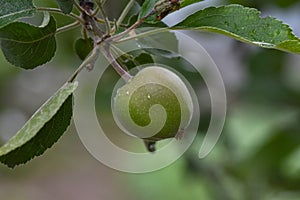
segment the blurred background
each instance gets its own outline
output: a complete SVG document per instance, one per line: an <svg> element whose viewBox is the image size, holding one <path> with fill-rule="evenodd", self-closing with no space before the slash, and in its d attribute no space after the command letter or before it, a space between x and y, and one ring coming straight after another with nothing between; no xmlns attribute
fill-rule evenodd
<svg viewBox="0 0 300 200"><path fill-rule="evenodd" d="M267 50L239 42L221 35L196 32L187 33L197 40L209 53L221 71L226 87L228 99L228 111L224 130L218 143L209 156L201 160L197 159L198 148L207 127L210 115L209 108L202 110L198 137L186 153L178 160L167 168L151 173L135 175L118 172L103 165L91 156L80 142L73 123L65 135L49 150L42 156L12 170L0 164L0 199L13 200L83 199L96 200L170 199L175 200L187 199L196 200L200 199L211 200L300 200L300 56L272 50ZM65 81L81 62L73 50L75 39L80 38L80 29L75 29L57 36L58 50L53 61L32 71L24 71L9 64L0 52L0 144L8 141L45 100L49 98ZM267 0L263 1L229 0L203 1L194 7L173 14L165 20L169 24L195 10L212 5L236 3L260 9L263 16L272 15L291 25L296 35L300 36L300 3L296 0ZM110 18L116 18L127 1L112 0L107 2L107 8L111 11ZM36 5L57 7L54 0L36 1ZM59 27L69 23L70 19L56 14ZM200 77L188 76L193 83L199 81L199 87L203 87ZM104 100L96 110L111 106ZM30 21L37 24L41 23L41 17L36 17ZM105 88L101 94L110 97ZM111 77L117 77L112 70ZM114 127L109 131L114 132Z"/></svg>

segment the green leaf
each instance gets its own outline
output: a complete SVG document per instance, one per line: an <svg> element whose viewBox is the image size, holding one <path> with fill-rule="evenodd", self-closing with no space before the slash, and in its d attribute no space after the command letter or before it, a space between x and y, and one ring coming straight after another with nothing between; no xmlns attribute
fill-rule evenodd
<svg viewBox="0 0 300 200"><path fill-rule="evenodd" d="M134 3L130 10L124 19L122 23L123 25L130 26L136 21L138 16L141 9L141 6L136 2L134 2Z"/></svg>
<svg viewBox="0 0 300 200"><path fill-rule="evenodd" d="M155 4L158 0L145 0L145 1L142 6L141 10L139 14L139 19L140 19L148 15L154 8Z"/></svg>
<svg viewBox="0 0 300 200"><path fill-rule="evenodd" d="M183 0L180 5L180 8L182 8L190 5L196 3L203 1L204 0Z"/></svg>
<svg viewBox="0 0 300 200"><path fill-rule="evenodd" d="M151 55L147 53L142 53L136 57L135 58L134 60L136 64L137 63L139 65L149 64L150 63L154 63L154 61Z"/></svg>
<svg viewBox="0 0 300 200"><path fill-rule="evenodd" d="M78 39L75 43L75 50L77 54L81 60L84 60L93 49L93 40L90 38L85 39L82 38Z"/></svg>
<svg viewBox="0 0 300 200"><path fill-rule="evenodd" d="M19 67L26 69L32 69L47 62L51 60L55 53L56 49L56 42L55 37L56 27L56 23L53 17L51 17L49 23L44 27L36 27L29 24L24 23L20 22L15 22L8 25L0 29L0 46L7 60L12 64Z"/></svg>
<svg viewBox="0 0 300 200"><path fill-rule="evenodd" d="M122 23L122 25L124 25L128 27L132 25L139 19L140 19L140 12L142 8L139 4L140 3L135 2L135 4L134 4L125 18ZM155 15L153 15L146 19L146 22L143 23L139 26L142 27L168 27L162 22L157 20ZM126 29L121 27L120 27L118 31L123 31Z"/></svg>
<svg viewBox="0 0 300 200"><path fill-rule="evenodd" d="M32 2L32 0L0 0L1 9L0 10L0 28L14 21L19 18L23 17L27 17L32 16L35 11L35 8Z"/></svg>
<svg viewBox="0 0 300 200"><path fill-rule="evenodd" d="M67 14L71 13L74 4L72 0L57 0L58 4L60 8L63 12L63 13Z"/></svg>
<svg viewBox="0 0 300 200"><path fill-rule="evenodd" d="M127 54L122 55L118 60L122 65L124 67L129 70L134 68L138 66L144 65L145 64L154 63L154 61L151 55L143 52L144 51L134 51Z"/></svg>
<svg viewBox="0 0 300 200"><path fill-rule="evenodd" d="M23 164L30 160L36 156L43 154L46 149L51 147L62 135L66 130L70 123L72 115L72 94L77 87L77 82L73 83L67 83L61 88L45 103L17 133L17 134L8 141L5 145L0 148L0 162L12 168L19 164Z"/></svg>
<svg viewBox="0 0 300 200"><path fill-rule="evenodd" d="M284 51L300 54L300 39L293 34L289 26L271 17L261 18L258 10L251 8L244 7L240 5L227 5L229 6L212 7L196 12L172 28L177 29L184 29L203 30L223 34L237 39L241 41L253 44L261 47L277 49Z"/></svg>
<svg viewBox="0 0 300 200"><path fill-rule="evenodd" d="M162 19L170 13L174 11L172 5L171 7L169 6L173 4L168 3L169 0L147 0L143 3L138 19L140 19L147 16L150 13L155 10L155 14L148 16L145 21L146 26L156 26L157 23L159 25L156 27L163 27L160 25L164 23L161 22L161 18Z"/></svg>
<svg viewBox="0 0 300 200"><path fill-rule="evenodd" d="M179 0L175 1L169 0L146 0L143 4L139 15L139 19L140 19L148 15L151 11L155 11L155 14L148 16L145 22L149 24L156 24L160 22L165 17L171 13L177 10L190 5L204 0Z"/></svg>
<svg viewBox="0 0 300 200"><path fill-rule="evenodd" d="M152 16L139 26L142 27L151 27L160 28L164 28L169 27L166 24L161 21L159 21L154 17L156 16Z"/></svg>

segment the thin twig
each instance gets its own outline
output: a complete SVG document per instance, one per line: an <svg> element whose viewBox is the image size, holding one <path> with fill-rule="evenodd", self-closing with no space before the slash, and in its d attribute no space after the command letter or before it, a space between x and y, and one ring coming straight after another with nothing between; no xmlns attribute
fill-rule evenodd
<svg viewBox="0 0 300 200"><path fill-rule="evenodd" d="M71 76L68 80L68 82L73 82L79 73L85 68L86 68L90 70L91 70L99 56L100 50L100 45L96 45L93 50L91 54L87 57L77 69Z"/></svg>
<svg viewBox="0 0 300 200"><path fill-rule="evenodd" d="M102 15L104 20L99 19L94 16L89 16L90 24L94 29L98 27L95 22L104 22L106 26L106 35L102 35L101 33L95 35L101 36L101 41L97 43L95 42L93 51L82 63L73 74L69 79L68 82L73 82L79 73L85 68L92 70L93 67L100 53L101 48L103 54L112 66L121 77L127 82L133 77L118 63L114 57L111 52L111 42L117 41L128 34L134 29L144 22L148 17L156 12L154 9L148 14L144 17L140 19L135 23L123 32L114 36L110 37L111 31L111 22L109 21L105 11L103 7L105 0L95 0ZM132 6L135 1L130 0L125 9L122 13L116 24L114 28L116 29L122 22ZM54 9L51 11L61 13L60 9ZM61 32L68 27L60 29ZM49 11L48 9L42 11ZM82 21L80 17L78 18ZM84 24L86 23L84 20ZM94 30L94 32L98 30Z"/></svg>
<svg viewBox="0 0 300 200"><path fill-rule="evenodd" d="M110 22L107 15L106 14L105 10L104 9L102 1L100 3L100 0L96 0L96 2L98 6L98 8L99 8L103 18L104 18L104 20L106 27L106 35L110 35L111 33Z"/></svg>
<svg viewBox="0 0 300 200"><path fill-rule="evenodd" d="M113 45L111 45L111 50L112 54L118 63L120 63L120 64L124 70L129 71L126 65L123 64L127 62L127 60L131 60L133 63L134 61L133 57L129 54L124 52L115 46ZM124 57L126 58L123 58Z"/></svg>
<svg viewBox="0 0 300 200"><path fill-rule="evenodd" d="M100 10L98 6L95 11L91 14L91 17L95 17L99 12Z"/></svg>
<svg viewBox="0 0 300 200"><path fill-rule="evenodd" d="M126 52L125 52L114 45L111 45L112 50L116 53L116 55L120 56L121 55L126 57L131 60L133 59L133 56Z"/></svg>
<svg viewBox="0 0 300 200"><path fill-rule="evenodd" d="M86 13L86 11L78 4L76 0L72 0L76 8L82 13Z"/></svg>
<svg viewBox="0 0 300 200"><path fill-rule="evenodd" d="M93 18L96 22L104 24L105 22L103 19L96 17ZM108 22L112 25L115 25L116 24L115 21L110 21ZM127 26L123 24L118 25L121 27L125 27L126 29Z"/></svg>
<svg viewBox="0 0 300 200"><path fill-rule="evenodd" d="M116 43L120 43L128 41L135 39L136 39L148 36L159 33L163 32L170 31L170 28L158 28L160 29L156 29L142 33L135 35L124 38L119 40L115 40L114 42Z"/></svg>
<svg viewBox="0 0 300 200"><path fill-rule="evenodd" d="M106 22L102 19L97 17L92 18L99 23L105 24L104 23ZM110 22L110 24L113 24L115 22Z"/></svg>
<svg viewBox="0 0 300 200"><path fill-rule="evenodd" d="M154 9L150 12L144 17L135 22L134 24L124 31L120 33L109 38L107 41L117 41L128 34L134 29L136 28L146 20L146 18L147 18L152 15L156 13L156 12Z"/></svg>
<svg viewBox="0 0 300 200"><path fill-rule="evenodd" d="M92 29L95 35L99 36L100 38L103 37L104 32L100 29L102 28L99 28L98 24L90 17L89 18L89 15L87 19L92 27Z"/></svg>
<svg viewBox="0 0 300 200"><path fill-rule="evenodd" d="M81 34L85 40L88 39L88 35L87 30L83 27L82 26Z"/></svg>
<svg viewBox="0 0 300 200"><path fill-rule="evenodd" d="M104 44L104 54L107 59L118 74L127 82L133 77L127 72L127 71L122 68L122 67L116 60L112 55L110 49L110 45L111 44L108 43Z"/></svg>
<svg viewBox="0 0 300 200"><path fill-rule="evenodd" d="M65 31L70 30L70 29L78 27L79 24L80 26L80 22L76 21L75 22L64 26L59 28L56 30L56 34L61 33Z"/></svg>
<svg viewBox="0 0 300 200"><path fill-rule="evenodd" d="M73 13L66 14L61 11L60 9L56 8L49 8L43 7L39 7L38 6L37 11L43 11L56 13L64 15L69 16L83 24L84 24L84 21L80 18L81 17Z"/></svg>
<svg viewBox="0 0 300 200"><path fill-rule="evenodd" d="M134 58L135 57L127 52L125 52L114 45L111 45L112 49L111 47L112 50L115 54L117 56L124 61L126 61L120 57L122 56L126 57L126 59L130 60L137 66L138 64ZM126 70L128 71L127 68Z"/></svg>
<svg viewBox="0 0 300 200"><path fill-rule="evenodd" d="M119 29L118 28L125 18L134 4L135 2L135 0L130 0L130 1L126 6L118 19L116 23L116 27L115 25L113 29L115 30Z"/></svg>

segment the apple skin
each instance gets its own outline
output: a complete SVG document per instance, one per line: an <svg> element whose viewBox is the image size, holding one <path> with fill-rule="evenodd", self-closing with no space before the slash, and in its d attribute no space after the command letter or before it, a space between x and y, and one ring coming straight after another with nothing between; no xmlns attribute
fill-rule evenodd
<svg viewBox="0 0 300 200"><path fill-rule="evenodd" d="M168 138L181 137L184 130L190 123L193 111L193 104L191 96L187 87L178 75L171 71L165 68L157 66L148 66L140 71L122 87L118 89L113 104L113 111L114 117L119 126L128 133L149 142L153 142Z"/></svg>

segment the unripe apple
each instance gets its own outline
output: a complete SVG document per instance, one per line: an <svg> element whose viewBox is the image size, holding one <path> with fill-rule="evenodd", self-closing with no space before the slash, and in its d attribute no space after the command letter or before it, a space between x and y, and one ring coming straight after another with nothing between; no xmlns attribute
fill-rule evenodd
<svg viewBox="0 0 300 200"><path fill-rule="evenodd" d="M127 133L133 135L151 143L164 139L178 136L182 136L183 131L189 124L192 116L193 108L192 98L185 84L177 74L165 68L156 66L149 66L140 71L122 87L118 89L113 104L113 110L114 116L119 126L123 127Z"/></svg>

